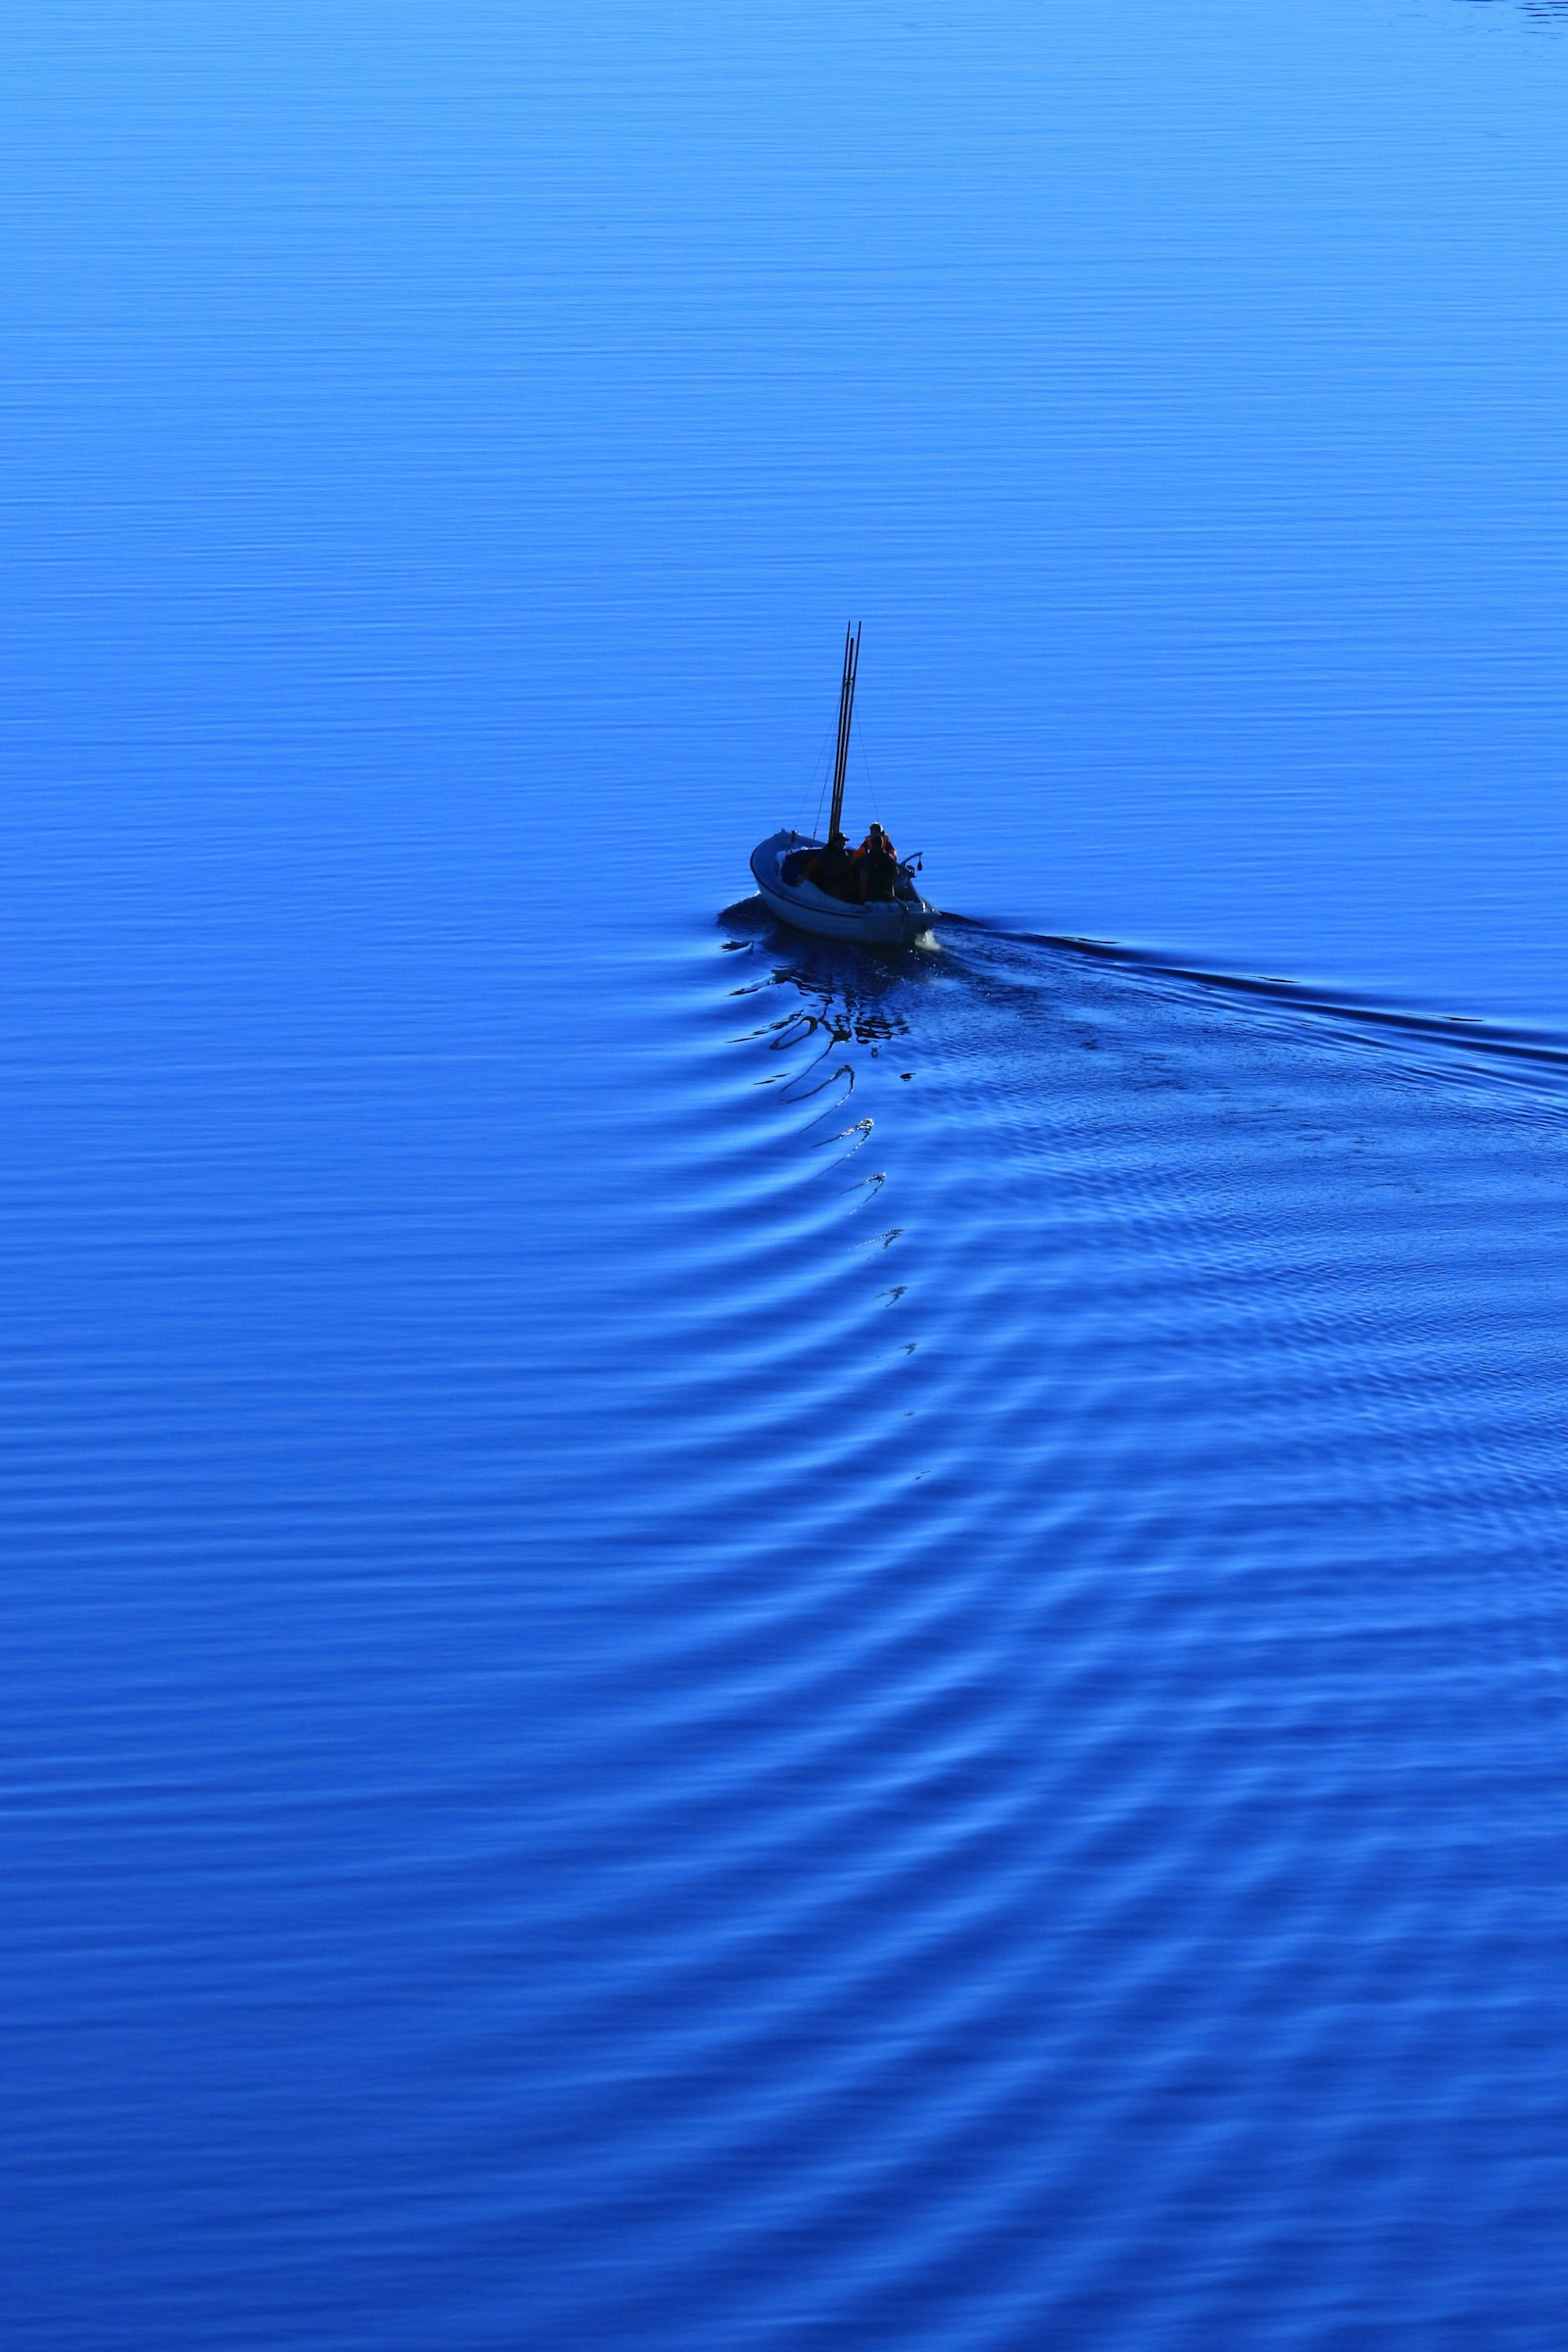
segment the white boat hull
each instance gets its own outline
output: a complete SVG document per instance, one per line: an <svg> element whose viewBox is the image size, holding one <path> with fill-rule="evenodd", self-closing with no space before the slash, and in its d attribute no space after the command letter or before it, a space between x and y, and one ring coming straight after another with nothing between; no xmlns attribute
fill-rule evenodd
<svg viewBox="0 0 1568 2352"><path fill-rule="evenodd" d="M939 911L916 893L906 877L901 877L898 897L856 906L826 895L808 881L786 882L780 871L781 862L791 852L807 852L823 845L794 830L781 830L759 845L750 858L751 868L760 896L777 919L793 928L821 937L873 946L896 946L913 941L927 930Z"/></svg>

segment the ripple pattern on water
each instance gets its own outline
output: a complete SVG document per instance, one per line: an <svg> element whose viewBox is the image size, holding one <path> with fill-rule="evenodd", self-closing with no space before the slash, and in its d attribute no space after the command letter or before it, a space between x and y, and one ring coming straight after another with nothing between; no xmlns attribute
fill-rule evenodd
<svg viewBox="0 0 1568 2352"><path fill-rule="evenodd" d="M959 932L941 953L876 968L749 929L738 915L712 993L689 1007L670 1078L705 1102L688 1159L658 1170L662 1232L644 1345L604 1374L637 1395L631 1475L598 1499L580 1604L595 1631L559 1720L573 1723L559 1788L590 1864L563 1861L558 1891L561 2181L551 2223L581 2249L560 2306L608 2344L1542 2344L1561 2266L1567 2011L1549 1961L1568 1922L1557 1787L1564 1758L1561 1438L1568 1388L1558 1233L1568 1171L1568 1108L1549 1054L1531 1079L1506 1055L1343 1014L1331 1020L1045 947ZM657 1298L679 1298L678 1345L659 1348ZM583 2221L581 2170L598 2162L606 2202Z"/></svg>
<svg viewBox="0 0 1568 2352"><path fill-rule="evenodd" d="M41 1082L7 1192L15 1477L7 1532L36 1573L8 1602L18 1812L11 2117L27 2240L21 2343L479 2346L970 2348L1551 2344L1561 2306L1568 2156L1562 1438L1568 1405L1562 1255L1568 1107L1557 1051L954 925L933 952L874 962L773 935L745 907L649 960L652 1013L574 1133L580 1249L541 1257L519 1225L536 1131L494 1087L495 1062L388 1057L338 1099L306 1049L283 1096L200 1054L165 1073L166 1118L123 1140L112 1055ZM42 1182L44 1139L70 1126L81 1198ZM376 1159L366 1139L418 1132L422 1149ZM172 2228L142 2230L144 2177ZM60 1244L96 1234L85 1273Z"/></svg>

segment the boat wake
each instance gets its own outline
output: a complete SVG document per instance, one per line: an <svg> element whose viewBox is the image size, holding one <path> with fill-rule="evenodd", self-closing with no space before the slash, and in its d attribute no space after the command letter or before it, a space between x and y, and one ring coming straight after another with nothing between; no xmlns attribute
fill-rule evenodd
<svg viewBox="0 0 1568 2352"><path fill-rule="evenodd" d="M1421 1040L1443 1051L1457 1044L1463 1051L1568 1070L1568 1038L1551 1032L1455 1012L1434 1012L1366 997L1347 998L1308 983L1277 975L1237 973L1182 962L1154 951L1082 936L1017 932L963 915L943 915L943 927L995 940L1009 940L1066 956L1089 958L1148 979L1287 1008L1292 1014L1334 1021Z"/></svg>
<svg viewBox="0 0 1568 2352"><path fill-rule="evenodd" d="M1568 1117L1552 1050L1100 948L947 925L939 949L872 956L778 931L742 906L671 1005L663 1143L641 1142L638 1291L608 1301L591 1394L620 1432L612 1487L570 1465L560 1524L574 1545L559 1708L539 1697L543 1817L564 1823L562 1866L537 1889L567 1947L546 2046L608 2052L592 2108L566 2081L541 2124L570 2181L613 2146L614 2199L576 2219L560 2319L596 2343L871 2342L999 2352L1051 2339L1101 2352L1143 2341L1262 2346L1350 2340L1396 2272L1408 2341L1456 2342L1477 2312L1492 2342L1526 2342L1560 2281L1568 2035L1558 1790L1568 1752L1561 1429L1568 1423Z"/></svg>
<svg viewBox="0 0 1568 2352"><path fill-rule="evenodd" d="M943 911L926 937L904 954L947 952L957 969L969 965L979 982L993 982L1001 976L999 963L984 953L988 944L1004 956L1009 948L1020 952L1013 975L1024 988L1085 964L1103 967L1149 989L1178 992L1196 1001L1213 997L1309 1025L1326 1022L1374 1042L1404 1045L1429 1055L1433 1066L1494 1068L1500 1078L1515 1063L1529 1083L1568 1083L1568 1035L1468 1014L1427 1010L1367 996L1349 997L1280 975L1232 972L1182 961L1155 950L1079 935L1017 931L975 917ZM803 943L774 923L760 897L727 907L718 920L734 936L765 934L798 964ZM843 953L825 967L847 975L866 969L866 958Z"/></svg>

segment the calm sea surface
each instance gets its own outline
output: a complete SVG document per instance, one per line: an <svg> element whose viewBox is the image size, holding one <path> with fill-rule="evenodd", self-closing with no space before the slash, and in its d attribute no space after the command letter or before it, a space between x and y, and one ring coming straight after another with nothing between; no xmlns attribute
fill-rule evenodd
<svg viewBox="0 0 1568 2352"><path fill-rule="evenodd" d="M0 1940L6 2352L1561 2352L1568 2313L1568 12L1544 0L776 2L741 8L567 0L15 0L1 86L5 683L0 702L0 1536L8 1924ZM815 808L847 615L865 620L852 823L881 813L954 921L923 951L870 958L775 932L748 892L751 844Z"/></svg>

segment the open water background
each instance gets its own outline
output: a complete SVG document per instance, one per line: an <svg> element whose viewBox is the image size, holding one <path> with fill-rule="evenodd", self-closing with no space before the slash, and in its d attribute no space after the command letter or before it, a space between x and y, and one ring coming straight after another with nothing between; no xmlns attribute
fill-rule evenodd
<svg viewBox="0 0 1568 2352"><path fill-rule="evenodd" d="M1564 1587L1568 1137L1565 453L1568 10L1442 0L713 7L17 0L1 87L6 483L0 1213L5 1859L4 2341L17 2352L1557 2352L1568 2306L1568 1595ZM956 923L924 954L862 959L772 932L747 896L750 844L812 810L846 613L866 620L852 819L880 809Z"/></svg>

